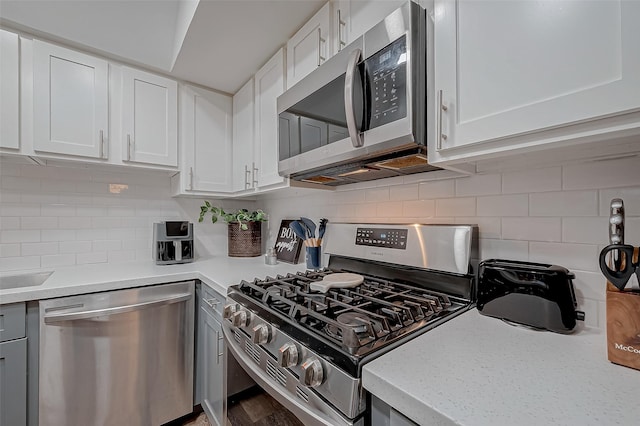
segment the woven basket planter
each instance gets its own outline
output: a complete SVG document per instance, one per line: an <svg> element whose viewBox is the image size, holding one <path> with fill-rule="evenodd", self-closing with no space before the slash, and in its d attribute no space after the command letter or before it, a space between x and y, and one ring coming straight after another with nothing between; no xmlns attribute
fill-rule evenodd
<svg viewBox="0 0 640 426"><path fill-rule="evenodd" d="M228 223L228 257L256 257L261 255L262 249L262 222L245 222L249 229L242 230L237 222Z"/></svg>

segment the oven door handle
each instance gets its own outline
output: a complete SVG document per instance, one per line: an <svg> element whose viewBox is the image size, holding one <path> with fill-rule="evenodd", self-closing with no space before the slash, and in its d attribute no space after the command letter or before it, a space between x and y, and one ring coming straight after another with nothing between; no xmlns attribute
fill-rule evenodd
<svg viewBox="0 0 640 426"><path fill-rule="evenodd" d="M356 119L356 113L354 109L354 86L358 62L360 61L362 54L361 49L355 49L350 55L345 76L344 99L346 118L348 131L354 148L362 147L364 143L360 133Z"/></svg>
<svg viewBox="0 0 640 426"><path fill-rule="evenodd" d="M355 424L343 420L340 421L334 417L332 418L321 412L313 411L311 407L304 405L289 395L282 392L282 390L271 381L267 374L256 366L255 361L247 354L239 348L234 338L231 326L228 321L224 321L223 326L223 332L225 340L225 346L244 370L259 386L302 421L302 423L308 426L351 426Z"/></svg>

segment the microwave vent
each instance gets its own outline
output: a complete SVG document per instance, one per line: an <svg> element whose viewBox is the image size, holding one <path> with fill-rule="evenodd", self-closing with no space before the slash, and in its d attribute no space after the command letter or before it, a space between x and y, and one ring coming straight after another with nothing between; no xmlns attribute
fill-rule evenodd
<svg viewBox="0 0 640 426"><path fill-rule="evenodd" d="M394 170L402 170L415 167L423 167L428 165L426 156L422 154L413 154L396 158L393 158L376 163L375 162L375 166Z"/></svg>

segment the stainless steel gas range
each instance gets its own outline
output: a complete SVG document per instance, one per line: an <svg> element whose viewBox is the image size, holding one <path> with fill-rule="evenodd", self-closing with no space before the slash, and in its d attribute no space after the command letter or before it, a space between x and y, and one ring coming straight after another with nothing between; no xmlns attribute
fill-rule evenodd
<svg viewBox="0 0 640 426"><path fill-rule="evenodd" d="M294 414L306 425L364 425L369 411L366 392L361 385L362 367L371 360L467 310L473 305L475 256L477 246L476 227L463 225L392 225L370 224L329 224L325 237L325 250L329 255L328 267L322 270L246 281L230 287L224 313L223 330L228 349L249 375L266 391Z"/></svg>

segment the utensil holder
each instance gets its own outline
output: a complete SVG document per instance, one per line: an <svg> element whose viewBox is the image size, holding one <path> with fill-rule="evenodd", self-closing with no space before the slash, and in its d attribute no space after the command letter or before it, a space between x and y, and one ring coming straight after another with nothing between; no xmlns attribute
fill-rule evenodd
<svg viewBox="0 0 640 426"><path fill-rule="evenodd" d="M314 247L306 247L306 265L307 269L316 270L321 269L321 246L316 246Z"/></svg>
<svg viewBox="0 0 640 426"><path fill-rule="evenodd" d="M607 335L607 344L608 360L613 363L640 370L640 292L636 291L624 290L620 291L612 284L607 282L606 301Z"/></svg>

